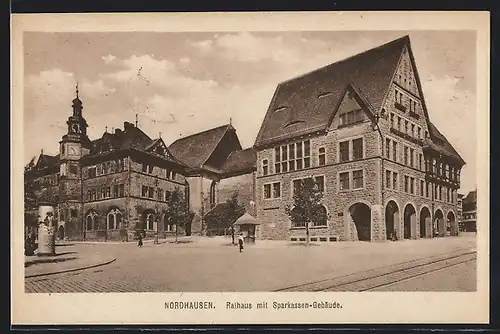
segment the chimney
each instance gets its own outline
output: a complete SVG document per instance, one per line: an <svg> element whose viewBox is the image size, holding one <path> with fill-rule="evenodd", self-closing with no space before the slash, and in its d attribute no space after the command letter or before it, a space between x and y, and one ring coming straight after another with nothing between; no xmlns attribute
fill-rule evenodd
<svg viewBox="0 0 500 334"><path fill-rule="evenodd" d="M134 125L133 124L126 121L124 123L124 129L125 131L129 129L134 127Z"/></svg>
<svg viewBox="0 0 500 334"><path fill-rule="evenodd" d="M114 132L117 136L118 135L122 133L122 130L118 128L116 128Z"/></svg>

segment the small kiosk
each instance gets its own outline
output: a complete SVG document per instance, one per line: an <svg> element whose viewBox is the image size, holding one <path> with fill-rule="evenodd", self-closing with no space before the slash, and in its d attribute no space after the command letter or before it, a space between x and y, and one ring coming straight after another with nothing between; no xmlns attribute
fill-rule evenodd
<svg viewBox="0 0 500 334"><path fill-rule="evenodd" d="M239 227L239 232L243 233L244 239L246 244L253 243L255 243L256 235L256 227L261 224L258 220L248 213L245 213L244 215L239 218L238 219L234 224L235 227Z"/></svg>

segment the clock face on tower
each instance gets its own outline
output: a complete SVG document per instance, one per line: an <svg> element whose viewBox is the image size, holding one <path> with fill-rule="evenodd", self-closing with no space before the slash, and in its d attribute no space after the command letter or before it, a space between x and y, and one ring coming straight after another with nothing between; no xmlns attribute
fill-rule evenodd
<svg viewBox="0 0 500 334"><path fill-rule="evenodd" d="M80 153L80 148L77 146L70 146L69 145L68 150L69 155L79 155Z"/></svg>

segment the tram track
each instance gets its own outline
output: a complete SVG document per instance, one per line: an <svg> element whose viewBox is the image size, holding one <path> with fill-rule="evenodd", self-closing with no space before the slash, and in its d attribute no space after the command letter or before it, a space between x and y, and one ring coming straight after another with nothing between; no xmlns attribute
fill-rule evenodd
<svg viewBox="0 0 500 334"><path fill-rule="evenodd" d="M350 274L333 278L296 285L274 290L276 292L311 292L332 291L357 292L368 291L397 283L445 269L451 267L476 260L476 250L466 249L438 255L431 257L418 259Z"/></svg>

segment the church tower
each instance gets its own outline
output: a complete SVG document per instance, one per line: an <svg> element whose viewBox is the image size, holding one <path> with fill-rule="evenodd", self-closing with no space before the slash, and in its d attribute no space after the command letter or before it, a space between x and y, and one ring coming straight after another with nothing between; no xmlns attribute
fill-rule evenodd
<svg viewBox="0 0 500 334"><path fill-rule="evenodd" d="M90 151L91 143L87 135L87 129L88 125L82 114L83 107L82 102L79 98L78 84L76 87L76 97L72 102L72 114L67 121L67 133L63 135L60 145L60 179L59 224L64 224L65 233L67 237L78 238L83 237L83 215L82 176L80 163L80 159Z"/></svg>

